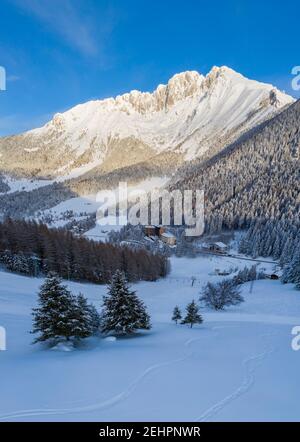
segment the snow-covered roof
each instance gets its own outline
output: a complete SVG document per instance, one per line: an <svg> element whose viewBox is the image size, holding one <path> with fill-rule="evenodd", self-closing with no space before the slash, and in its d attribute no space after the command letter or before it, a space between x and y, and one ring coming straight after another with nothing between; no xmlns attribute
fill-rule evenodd
<svg viewBox="0 0 300 442"><path fill-rule="evenodd" d="M160 225L145 225L144 228L148 229L161 228L164 226Z"/></svg>
<svg viewBox="0 0 300 442"><path fill-rule="evenodd" d="M161 234L161 236L171 238L176 238L172 233L168 232L165 232Z"/></svg>
<svg viewBox="0 0 300 442"><path fill-rule="evenodd" d="M222 242L216 242L213 244L220 248L227 248L227 245Z"/></svg>

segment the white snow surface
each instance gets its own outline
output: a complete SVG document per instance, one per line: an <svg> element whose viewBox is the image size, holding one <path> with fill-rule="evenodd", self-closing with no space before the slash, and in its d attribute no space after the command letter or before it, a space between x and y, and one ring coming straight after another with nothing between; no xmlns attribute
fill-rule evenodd
<svg viewBox="0 0 300 442"><path fill-rule="evenodd" d="M221 276L211 276L215 268L251 265L250 262L218 257L199 257L194 259L172 258L172 272L167 278L154 282L140 282L133 287L146 304L151 315L153 328L134 337L113 341L97 337L87 340L78 348L71 352L48 350L39 345L31 346L31 309L36 305L38 288L43 280L0 272L0 324L7 330L7 351L0 352L0 421L204 421L299 421L300 353L291 349L291 328L300 324L300 293L290 285L283 285L278 281L264 280L242 286L246 303L218 313L202 309L204 323L192 329L171 323L170 318L176 303L183 309L188 302L199 297L200 288L208 280L222 280ZM82 292L99 308L106 290L105 286L68 282L69 287L76 293ZM197 278L192 288L191 281L193 275Z"/></svg>
<svg viewBox="0 0 300 442"><path fill-rule="evenodd" d="M113 189L104 189L95 194L91 194L83 196L74 197L62 202L51 208L38 212L43 216L52 215L54 220L51 226L54 227L62 227L71 220L64 218L64 213L71 210L73 213L72 219L80 220L85 218L87 213L88 215L96 212L101 206L103 204L109 193L113 192L117 201L121 202L124 201L125 194L119 194L119 188L117 187ZM162 189L167 183L170 178L166 176L160 177L157 176L142 180L138 183L134 184L128 184L127 189L128 196L142 191L147 193L152 191ZM86 232L86 236L96 240L106 239L107 233L111 230L118 230L123 226L111 223L109 219L106 221L110 224L106 226L101 226L97 225L92 229Z"/></svg>
<svg viewBox="0 0 300 442"><path fill-rule="evenodd" d="M53 184L54 180L42 179L15 178L5 175L3 180L9 187L10 188L8 192L0 192L0 194L7 193L19 192L24 191L29 191L52 184Z"/></svg>

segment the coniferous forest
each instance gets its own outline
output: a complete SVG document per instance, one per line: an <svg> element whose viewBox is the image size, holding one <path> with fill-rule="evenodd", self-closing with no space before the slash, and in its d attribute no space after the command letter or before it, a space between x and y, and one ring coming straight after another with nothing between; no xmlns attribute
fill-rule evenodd
<svg viewBox="0 0 300 442"><path fill-rule="evenodd" d="M206 161L200 160L193 162L178 172L181 176L180 180L175 180L171 188L190 189L203 189L205 193L205 219L206 231L212 233L221 231L225 228L231 230L243 228L248 229L253 221L262 220L287 220L296 223L299 219L299 182L299 160L300 132L299 128L300 110L299 100L271 120L250 131L234 143L215 156Z"/></svg>
<svg viewBox="0 0 300 442"><path fill-rule="evenodd" d="M239 245L239 251L247 255L257 258L258 256L267 257L271 256L278 261L283 270L282 278L281 279L283 283L292 283L296 284L296 288L300 290L300 237L299 222L292 222L285 220L278 221L276 220L257 220L252 222L249 228L242 238Z"/></svg>
<svg viewBox="0 0 300 442"><path fill-rule="evenodd" d="M14 220L8 218L0 224L0 262L10 271L32 276L36 276L55 271L60 277L77 281L87 281L101 284L108 283L117 269L124 272L128 281L146 280L151 281L155 280L166 275L168 271L168 260L164 255L157 253L151 253L145 250L134 250L116 245L96 242L83 237L78 237L64 229L50 229L45 225L34 221Z"/></svg>

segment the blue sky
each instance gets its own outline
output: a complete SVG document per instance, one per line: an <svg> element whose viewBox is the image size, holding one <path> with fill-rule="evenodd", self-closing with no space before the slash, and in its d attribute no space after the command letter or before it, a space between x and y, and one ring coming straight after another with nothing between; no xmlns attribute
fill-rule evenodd
<svg viewBox="0 0 300 442"><path fill-rule="evenodd" d="M79 103L92 99L113 96L133 89L152 90L160 83L166 82L173 74L186 70L197 70L205 74L215 65L227 65L247 76L262 81L269 82L299 98L299 93L291 90L292 68L300 65L299 1L288 0L241 1L162 0L0 0L0 66L5 67L7 75L7 91L0 91L0 135L15 133L41 125L50 119L54 113L63 111Z"/></svg>

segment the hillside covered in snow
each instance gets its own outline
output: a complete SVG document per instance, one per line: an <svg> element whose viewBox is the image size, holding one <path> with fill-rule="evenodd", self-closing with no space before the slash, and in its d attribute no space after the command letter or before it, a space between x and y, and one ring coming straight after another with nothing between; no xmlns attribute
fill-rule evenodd
<svg viewBox="0 0 300 442"><path fill-rule="evenodd" d="M244 132L280 111L283 107L292 103L293 98L281 92L271 85L247 79L240 74L227 67L215 67L205 76L195 71L189 71L178 74L171 78L167 85L159 85L153 93L135 91L113 98L91 101L77 106L61 114L56 114L50 122L43 127L15 136L0 138L1 169L5 172L28 176L48 177L77 176L99 167L103 173L151 160L158 156L161 162L177 164L200 157L212 148L220 150Z"/></svg>
<svg viewBox="0 0 300 442"><path fill-rule="evenodd" d="M7 351L0 351L0 421L203 421L299 421L298 393L300 386L300 354L292 349L292 328L299 323L300 308L299 293L292 285L283 285L278 281L265 280L244 284L242 292L246 302L221 312L215 312L202 308L203 324L191 328L171 322L172 310L176 304L184 311L185 305L193 299L198 300L201 287L207 280L217 281L223 278L214 274L216 268L243 267L246 262L219 257L201 257L194 259L172 258L172 273L165 279L155 282L141 282L133 286L148 308L152 321L152 330L131 337L114 340L97 337L88 339L75 351L64 352L62 348L44 350L41 346L31 346L31 309L36 305L38 288L43 281L37 278L31 278L0 272L0 323L7 330ZM83 292L99 310L105 290L105 286L67 282L73 293ZM271 271L271 265L261 265Z"/></svg>

